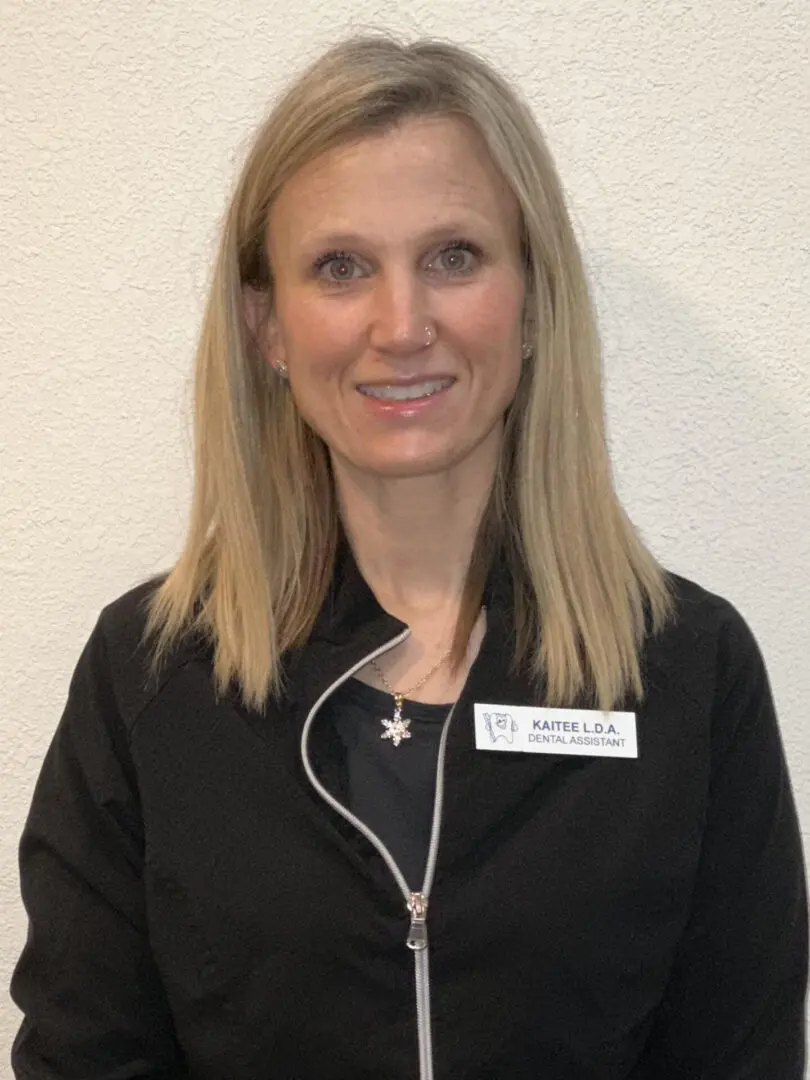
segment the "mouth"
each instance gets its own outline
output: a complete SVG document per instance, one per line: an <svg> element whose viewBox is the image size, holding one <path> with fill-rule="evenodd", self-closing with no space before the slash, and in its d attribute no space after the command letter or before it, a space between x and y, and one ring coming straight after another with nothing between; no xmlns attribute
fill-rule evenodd
<svg viewBox="0 0 810 1080"><path fill-rule="evenodd" d="M363 395L382 401L406 401L426 398L450 387L456 379L449 377L445 377L406 385L400 384L384 384L380 385L360 384L357 388Z"/></svg>

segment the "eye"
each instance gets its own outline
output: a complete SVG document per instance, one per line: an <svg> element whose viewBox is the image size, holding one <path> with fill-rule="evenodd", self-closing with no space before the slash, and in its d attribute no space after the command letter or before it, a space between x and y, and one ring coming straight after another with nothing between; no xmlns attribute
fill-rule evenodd
<svg viewBox="0 0 810 1080"><path fill-rule="evenodd" d="M439 270L453 276L460 276L473 272L482 253L480 248L476 245L466 241L455 241L441 249L436 260Z"/></svg>
<svg viewBox="0 0 810 1080"><path fill-rule="evenodd" d="M315 261L313 268L317 276L328 284L337 284L354 280L356 276L353 272L359 268L353 256L349 252L331 251L321 256Z"/></svg>

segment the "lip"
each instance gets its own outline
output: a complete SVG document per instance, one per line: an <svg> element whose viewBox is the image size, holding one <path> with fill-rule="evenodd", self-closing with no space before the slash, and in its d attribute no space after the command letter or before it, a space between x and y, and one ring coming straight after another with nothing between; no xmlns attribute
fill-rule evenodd
<svg viewBox="0 0 810 1080"><path fill-rule="evenodd" d="M456 377L451 374L438 372L383 379L359 380L355 385L358 390L361 386L378 387L392 386L399 387L405 387L422 383L444 380L456 381Z"/></svg>
<svg viewBox="0 0 810 1080"><path fill-rule="evenodd" d="M398 400L375 398L362 393L359 386L407 386L425 382L431 382L443 377L436 374L436 376L391 380L357 383L357 392L366 409L378 417L406 419L415 417L443 407L447 396L454 388L457 379L449 375L443 378L452 379L450 385L421 398Z"/></svg>

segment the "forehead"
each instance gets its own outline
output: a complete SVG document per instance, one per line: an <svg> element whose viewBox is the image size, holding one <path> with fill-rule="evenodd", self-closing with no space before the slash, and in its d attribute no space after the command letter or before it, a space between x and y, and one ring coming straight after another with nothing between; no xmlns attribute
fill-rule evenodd
<svg viewBox="0 0 810 1080"><path fill-rule="evenodd" d="M517 200L491 158L483 140L468 121L450 117L411 118L384 132L366 135L326 151L311 161L288 180L270 212L271 235L282 233L303 243L323 232L364 231L374 234L381 230L388 239L441 225L443 220L467 221L514 232L519 216Z"/></svg>

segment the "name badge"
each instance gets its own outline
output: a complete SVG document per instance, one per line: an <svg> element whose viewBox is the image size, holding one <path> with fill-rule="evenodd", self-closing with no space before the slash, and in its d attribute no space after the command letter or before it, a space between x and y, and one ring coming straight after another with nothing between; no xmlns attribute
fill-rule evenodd
<svg viewBox="0 0 810 1080"><path fill-rule="evenodd" d="M638 758L635 712L615 712L474 703L476 749L484 750L626 758Z"/></svg>

